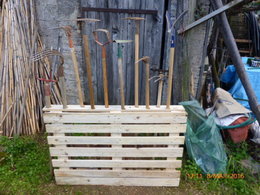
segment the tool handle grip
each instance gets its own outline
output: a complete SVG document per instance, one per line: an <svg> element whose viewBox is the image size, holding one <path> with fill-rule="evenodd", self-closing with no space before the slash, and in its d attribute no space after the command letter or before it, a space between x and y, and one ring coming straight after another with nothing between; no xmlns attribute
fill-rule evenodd
<svg viewBox="0 0 260 195"><path fill-rule="evenodd" d="M171 37L171 48L174 48L175 46L175 38L173 34Z"/></svg>

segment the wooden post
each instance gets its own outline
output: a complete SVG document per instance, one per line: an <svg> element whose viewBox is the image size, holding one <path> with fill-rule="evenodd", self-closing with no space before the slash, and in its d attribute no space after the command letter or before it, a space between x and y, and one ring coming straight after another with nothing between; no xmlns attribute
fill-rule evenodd
<svg viewBox="0 0 260 195"><path fill-rule="evenodd" d="M260 121L260 112L258 108L258 103L257 98L253 89L251 85L247 74L245 71L244 65L241 59L241 57L238 49L233 35L225 13L223 13L216 17L216 18L226 46L228 48L230 56L236 68L236 70L243 86L245 90L249 100L249 104L256 117L259 123ZM213 9L217 9L223 6L222 1L220 0L210 0Z"/></svg>

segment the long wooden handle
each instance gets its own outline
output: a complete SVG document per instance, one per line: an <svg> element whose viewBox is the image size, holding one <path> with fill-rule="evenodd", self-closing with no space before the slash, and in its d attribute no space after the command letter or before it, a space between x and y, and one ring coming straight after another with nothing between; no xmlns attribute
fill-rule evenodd
<svg viewBox="0 0 260 195"><path fill-rule="evenodd" d="M166 107L168 109L170 108L172 88L173 76L173 72L174 58L175 48L173 47L170 48L169 64L168 80L167 98Z"/></svg>
<svg viewBox="0 0 260 195"><path fill-rule="evenodd" d="M71 54L74 67L74 71L76 79L77 89L78 91L79 103L81 107L84 107L83 98L82 90L81 86L80 75L79 77L78 63L76 55L75 50L74 48L71 48Z"/></svg>
<svg viewBox="0 0 260 195"><path fill-rule="evenodd" d="M90 100L91 109L95 109L94 98L94 91L92 83L92 73L91 62L91 58L89 50L89 42L88 37L87 35L83 35L84 47L85 56L87 71L87 76L89 92Z"/></svg>
<svg viewBox="0 0 260 195"><path fill-rule="evenodd" d="M139 40L140 34L139 36L140 32L140 25L139 21L136 21L136 25L135 38L135 107L138 107L139 105L139 63L137 62L139 59Z"/></svg>
<svg viewBox="0 0 260 195"><path fill-rule="evenodd" d="M160 107L161 103L162 92L163 84L163 80L161 80L163 79L159 80L158 90L157 99L157 107ZM162 76L164 75L160 74L160 78L162 78Z"/></svg>
<svg viewBox="0 0 260 195"><path fill-rule="evenodd" d="M107 70L106 55L106 50L105 46L102 46L102 58L103 74L103 79L104 95L104 99L105 107L107 108L109 107L108 94L108 87L107 74Z"/></svg>
<svg viewBox="0 0 260 195"><path fill-rule="evenodd" d="M149 81L150 73L150 67L149 62L147 62L145 63L146 67L146 95L145 97L146 101L145 99L146 105L146 109L150 109L149 105L150 103L150 88L149 84L150 85Z"/></svg>
<svg viewBox="0 0 260 195"><path fill-rule="evenodd" d="M67 105L66 90L65 81L64 77L60 77L59 80L59 84L61 88L62 102L64 110L65 109L68 107Z"/></svg>
<svg viewBox="0 0 260 195"><path fill-rule="evenodd" d="M125 108L125 102L124 87L124 82L123 71L122 62L122 58L118 58L118 63L119 79L120 88L121 104L121 109L124 110Z"/></svg>
<svg viewBox="0 0 260 195"><path fill-rule="evenodd" d="M44 86L45 98L45 102L46 108L50 108L51 106L51 102L50 97L51 93L50 88L50 84L46 82L45 84L44 82Z"/></svg>
<svg viewBox="0 0 260 195"><path fill-rule="evenodd" d="M61 65L58 70L59 81L59 85L61 90L62 102L64 110L65 109L67 108L67 103L66 92L66 88L64 74L64 69L63 65Z"/></svg>

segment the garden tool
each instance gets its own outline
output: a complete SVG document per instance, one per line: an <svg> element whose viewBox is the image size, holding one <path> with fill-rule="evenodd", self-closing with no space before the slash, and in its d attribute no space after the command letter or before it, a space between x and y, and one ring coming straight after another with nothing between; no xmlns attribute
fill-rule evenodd
<svg viewBox="0 0 260 195"><path fill-rule="evenodd" d="M118 63L119 79L120 88L121 104L121 109L124 110L125 110L125 103L124 86L123 70L122 59L122 47L121 49L120 44L129 43L133 41L131 40L114 40L113 42L117 43L118 45Z"/></svg>
<svg viewBox="0 0 260 195"><path fill-rule="evenodd" d="M165 75L161 72L159 73L159 77L155 82L159 81L157 82L159 82L158 87L157 104L158 109L159 108L161 104L161 100L162 94L163 84Z"/></svg>
<svg viewBox="0 0 260 195"><path fill-rule="evenodd" d="M106 45L107 45L113 41L110 38L109 31L105 29L98 29L93 32L94 38L96 43L101 46L102 50L102 60L103 72L103 76L104 94L104 98L105 108L107 108L109 107L108 94L108 89L107 72L106 54ZM106 34L107 41L105 43L101 43L98 39L98 32L102 32Z"/></svg>
<svg viewBox="0 0 260 195"><path fill-rule="evenodd" d="M58 80L61 92L62 99L63 109L66 109L67 107L66 89L64 74L64 66L62 65L60 65L58 69L57 74L59 80Z"/></svg>
<svg viewBox="0 0 260 195"><path fill-rule="evenodd" d="M67 104L66 92L66 88L64 74L64 66L63 64L65 63L61 63L58 67L58 69L57 73L59 85L61 92L62 99L63 109L66 109L68 107Z"/></svg>
<svg viewBox="0 0 260 195"><path fill-rule="evenodd" d="M53 82L58 82L52 78L54 77L53 75L55 74L52 74L52 67L50 67L51 72L50 70L49 77L45 72L45 78L37 78L37 79L45 82L44 85L45 103L47 108L50 108L51 106L51 99L50 101L51 92L50 83ZM62 54L59 51L55 50L44 50L44 51L34 54L31 58L32 61L37 61L42 59L51 55L55 56L59 56L60 58L60 64L61 66L64 62L64 59Z"/></svg>
<svg viewBox="0 0 260 195"><path fill-rule="evenodd" d="M66 109L68 107L67 104L66 91L66 87L64 75L64 60L63 58L63 63L59 64L58 67L57 73L58 81L61 93L62 102L63 106L63 109ZM58 49L59 47L58 51L61 52L61 47L60 49L61 41L61 37L59 34L58 39Z"/></svg>
<svg viewBox="0 0 260 195"><path fill-rule="evenodd" d="M168 109L170 108L172 93L173 74L174 64L175 45L174 39L175 39L173 31L173 29L176 23L180 20L183 15L187 13L187 11L185 11L173 22L170 18L170 16L168 12L166 12L166 16L167 22L168 32L171 36L171 43L169 59L169 64L168 81L167 97L166 104L166 109Z"/></svg>
<svg viewBox="0 0 260 195"><path fill-rule="evenodd" d="M54 29L60 29L60 28L64 30L66 35L68 39L69 49L70 47L72 60L73 61L74 71L76 79L77 88L79 100L79 103L81 107L84 107L83 99L83 95L81 86L80 75L79 77L78 63L76 54L74 44L72 38L72 27L70 26L61 26L63 27L51 28Z"/></svg>
<svg viewBox="0 0 260 195"><path fill-rule="evenodd" d="M139 58L139 49L140 33L140 21L145 19L141 17L127 17L122 19L129 20L134 20L135 22L135 29L136 27L135 34L135 107L138 107L139 97L139 92L138 94L139 88L139 68L138 64Z"/></svg>
<svg viewBox="0 0 260 195"><path fill-rule="evenodd" d="M51 70L50 74L51 78L54 78L54 73L56 73L58 68L58 57L59 56L56 55L52 56L51 65ZM59 52L60 52L61 38L60 34L58 37L57 44L57 48L55 49ZM50 84L51 92L52 90L52 81Z"/></svg>
<svg viewBox="0 0 260 195"><path fill-rule="evenodd" d="M149 79L150 75L150 67L149 60L150 62L150 57L146 56L142 58L135 63L139 63L137 62L142 61L145 63L146 67L146 81L145 90L146 96L145 94L146 109L150 109L149 105L150 95L150 88L149 84L150 78Z"/></svg>
<svg viewBox="0 0 260 195"><path fill-rule="evenodd" d="M95 109L94 96L94 92L92 80L92 73L91 62L91 58L89 48L89 39L87 34L83 34L83 38L84 48L85 57L87 72L87 76L89 92L90 100L91 109ZM79 18L75 20L79 22L97 22L101 20L89 18Z"/></svg>

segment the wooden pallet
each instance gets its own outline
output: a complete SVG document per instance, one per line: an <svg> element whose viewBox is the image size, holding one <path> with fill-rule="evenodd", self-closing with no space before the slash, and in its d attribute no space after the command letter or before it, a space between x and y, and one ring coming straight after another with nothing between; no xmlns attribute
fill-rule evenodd
<svg viewBox="0 0 260 195"><path fill-rule="evenodd" d="M178 186L180 179L180 171L176 169L181 167L183 151L184 137L183 133L186 131L186 114L182 106L172 106L168 111L165 107L157 108L153 106L148 110L141 106L137 109L127 105L125 111L121 111L119 106L111 106L107 109L102 106L97 106L95 110L91 110L86 106L84 109L79 106L68 106L68 109L64 109L59 105L53 105L52 107L44 110L44 120L46 125L46 129L49 134L48 139L50 146L50 154L52 158L52 163L57 184L64 185L99 185L152 186Z"/></svg>

